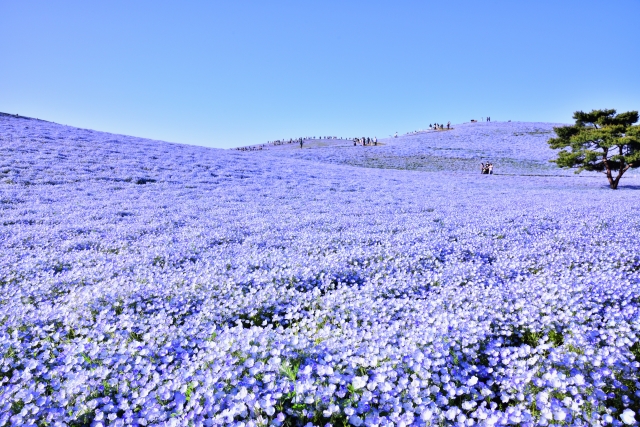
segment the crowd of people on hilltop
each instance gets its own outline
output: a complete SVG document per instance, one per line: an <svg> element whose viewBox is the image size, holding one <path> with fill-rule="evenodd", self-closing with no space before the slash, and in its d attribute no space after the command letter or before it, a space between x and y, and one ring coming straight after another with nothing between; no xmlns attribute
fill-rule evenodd
<svg viewBox="0 0 640 427"><path fill-rule="evenodd" d="M338 140L349 139L341 137L334 136L307 136L301 137L287 139L283 139L271 141L267 141L267 145L276 146L290 144L299 143L301 139L302 141L315 140Z"/></svg>
<svg viewBox="0 0 640 427"><path fill-rule="evenodd" d="M434 124L430 124L429 127L432 130L443 130L445 129L445 125L444 124L440 124L436 123ZM446 125L446 129L451 129L451 125L450 120Z"/></svg>
<svg viewBox="0 0 640 427"><path fill-rule="evenodd" d="M481 174L493 174L493 164L491 163L481 163Z"/></svg>
<svg viewBox="0 0 640 427"><path fill-rule="evenodd" d="M359 145L365 146L370 145L377 145L377 138L364 137L348 138L333 136L306 136L308 137L303 137L284 139L269 141L265 144L255 146L241 147L236 148L237 150L244 151L255 151L262 150L270 146L277 146L291 144L300 144L301 149L306 141L313 140L351 140L354 142L354 146ZM446 125L441 123L437 123L429 124L429 130L434 131L453 129L449 120ZM407 135L416 134L427 131L417 130L416 131L407 133ZM483 118L480 121L492 121L490 117ZM395 138L399 137L397 132L392 136Z"/></svg>
<svg viewBox="0 0 640 427"><path fill-rule="evenodd" d="M422 133L432 131L447 130L453 129L451 126L451 122L449 121L446 125L444 124L439 123L429 124L429 128L428 129L424 129L407 132L405 135L416 135ZM392 137L397 138L397 131L396 134Z"/></svg>
<svg viewBox="0 0 640 427"><path fill-rule="evenodd" d="M239 147L235 148L236 150L241 151L259 151L264 149L265 147L263 143L262 145L250 146L243 147Z"/></svg>
<svg viewBox="0 0 640 427"><path fill-rule="evenodd" d="M299 144L301 149L305 142L312 140L351 140L360 142L361 144L363 139L357 138L350 138L334 136L308 136L306 137L301 137L285 139L280 139L271 141L267 141L267 143L253 146L238 147L234 150L243 151L257 151L265 149L269 147L285 145L292 144ZM375 137L375 141L374 145L377 145L377 139ZM364 145L369 145L370 141L369 143Z"/></svg>
<svg viewBox="0 0 640 427"><path fill-rule="evenodd" d="M281 145L292 144L299 141L300 137L298 138L291 138L287 140L286 139L270 141L267 142L267 145L277 146ZM302 137L303 139L307 139L307 137Z"/></svg>
<svg viewBox="0 0 640 427"><path fill-rule="evenodd" d="M364 137L360 138L353 138L353 145L355 146L360 145L364 146L373 145L377 146L378 142L377 137L369 138L371 137Z"/></svg>

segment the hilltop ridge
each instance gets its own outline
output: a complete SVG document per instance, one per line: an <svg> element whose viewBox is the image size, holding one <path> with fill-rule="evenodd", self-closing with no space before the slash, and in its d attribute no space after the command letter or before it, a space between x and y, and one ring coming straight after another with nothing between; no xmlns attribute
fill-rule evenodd
<svg viewBox="0 0 640 427"><path fill-rule="evenodd" d="M453 129L442 131L426 131L389 138L380 139L382 144L378 146L354 146L350 141L340 140L327 140L323 146L310 145L301 149L295 144L273 147L261 151L261 154L300 159L328 163L387 169L402 169L428 171L446 171L460 173L479 173L481 162L492 161L496 168L496 174L507 174L528 175L535 174L568 176L574 172L561 170L548 161L554 158L555 152L548 147L546 141L554 135L553 127L562 125L554 123L522 122L481 122L454 125Z"/></svg>

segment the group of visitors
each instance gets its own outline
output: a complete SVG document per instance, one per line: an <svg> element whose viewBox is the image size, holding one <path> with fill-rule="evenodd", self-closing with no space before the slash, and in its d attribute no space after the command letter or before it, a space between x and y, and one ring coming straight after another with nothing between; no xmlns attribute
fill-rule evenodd
<svg viewBox="0 0 640 427"><path fill-rule="evenodd" d="M491 121L490 117L486 117L486 122L490 122ZM481 116L481 122L483 118Z"/></svg>
<svg viewBox="0 0 640 427"><path fill-rule="evenodd" d="M262 145L252 146L241 147L237 147L236 150L241 151L257 151L262 150L266 147L263 144Z"/></svg>
<svg viewBox="0 0 640 427"><path fill-rule="evenodd" d="M491 163L481 163L481 174L493 174L493 164Z"/></svg>
<svg viewBox="0 0 640 427"><path fill-rule="evenodd" d="M268 145L276 146L288 144L298 143L302 139L303 141L321 139L319 140L326 139L330 140L345 139L349 139L335 136L307 136L305 137L290 138L289 140L284 139L271 141L267 141Z"/></svg>
<svg viewBox="0 0 640 427"><path fill-rule="evenodd" d="M445 125L443 124L439 124L435 123L434 125L430 124L429 127L432 130L443 130L445 129ZM451 129L450 124L450 120L446 125L446 129Z"/></svg>
<svg viewBox="0 0 640 427"><path fill-rule="evenodd" d="M301 139L299 138L307 139L310 137L300 137L298 138L291 138L288 140L284 139L280 140L268 141L267 144L270 145L276 146L288 144L292 144L299 141Z"/></svg>
<svg viewBox="0 0 640 427"><path fill-rule="evenodd" d="M365 146L369 145L373 145L377 146L378 140L377 142L377 137L374 136L373 138L367 137L357 138L353 138L354 146L359 145Z"/></svg>

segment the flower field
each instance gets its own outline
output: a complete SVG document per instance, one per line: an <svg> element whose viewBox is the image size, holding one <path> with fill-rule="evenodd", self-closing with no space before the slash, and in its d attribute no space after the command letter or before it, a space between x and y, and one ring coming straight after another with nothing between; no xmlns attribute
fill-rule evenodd
<svg viewBox="0 0 640 427"><path fill-rule="evenodd" d="M0 120L0 425L67 426L224 426L634 425L640 420L640 179L630 174L614 192L600 175L573 175L546 164L554 154L544 146L551 124L492 123L484 128L463 125L448 134L404 137L382 146L250 152L216 150L83 130L51 123L4 116ZM498 175L479 175L479 163L486 157L494 161ZM421 157L420 168L405 160ZM443 158L462 159L448 164Z"/></svg>

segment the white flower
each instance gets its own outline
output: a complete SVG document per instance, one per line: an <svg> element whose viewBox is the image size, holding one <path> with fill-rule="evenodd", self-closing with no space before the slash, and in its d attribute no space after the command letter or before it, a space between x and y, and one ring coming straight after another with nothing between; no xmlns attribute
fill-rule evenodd
<svg viewBox="0 0 640 427"><path fill-rule="evenodd" d="M547 392L539 392L537 396L537 401L539 405L546 404L548 401L549 396Z"/></svg>
<svg viewBox="0 0 640 427"><path fill-rule="evenodd" d="M445 414L446 418L449 420L453 420L456 416L458 412L458 411L456 407L451 407Z"/></svg>
<svg viewBox="0 0 640 427"><path fill-rule="evenodd" d="M478 383L478 378L476 376L472 376L472 377L468 379L467 384L468 386L472 386Z"/></svg>
<svg viewBox="0 0 640 427"><path fill-rule="evenodd" d="M424 409L426 410L423 410L420 416L421 419L426 422L430 420L432 417L432 411L428 409Z"/></svg>
<svg viewBox="0 0 640 427"><path fill-rule="evenodd" d="M357 390L362 388L366 386L368 380L368 376L364 375L366 376L359 377L357 376L353 378L352 383L353 388Z"/></svg>
<svg viewBox="0 0 640 427"><path fill-rule="evenodd" d="M635 412L629 409L626 409L621 415L620 417L623 422L628 425L632 425L636 422L635 417Z"/></svg>
<svg viewBox="0 0 640 427"><path fill-rule="evenodd" d="M556 409L553 414L555 420L560 421L561 421L565 420L566 416L566 412L562 409Z"/></svg>
<svg viewBox="0 0 640 427"><path fill-rule="evenodd" d="M476 406L476 402L472 401L466 401L462 403L462 409L466 410L467 411L471 410L472 408Z"/></svg>
<svg viewBox="0 0 640 427"><path fill-rule="evenodd" d="M248 392L246 388L242 386L236 395L236 399L238 400L242 400L247 396Z"/></svg>

